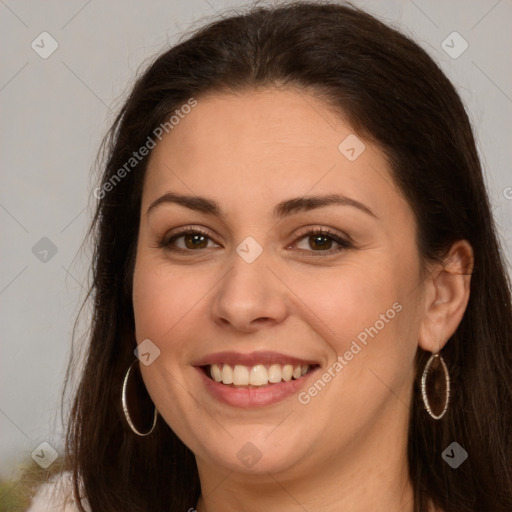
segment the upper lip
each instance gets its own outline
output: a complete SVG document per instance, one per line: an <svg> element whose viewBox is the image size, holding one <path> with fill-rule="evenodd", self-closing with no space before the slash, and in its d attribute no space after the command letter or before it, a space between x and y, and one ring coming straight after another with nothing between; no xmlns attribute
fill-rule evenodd
<svg viewBox="0 0 512 512"><path fill-rule="evenodd" d="M232 366L236 365L249 366L254 366L258 364L270 365L271 364L277 364L310 365L310 366L318 364L316 361L302 359L281 353L268 351L258 351L245 354L231 351L225 351L207 355L195 362L193 366L205 366L215 364L227 364Z"/></svg>

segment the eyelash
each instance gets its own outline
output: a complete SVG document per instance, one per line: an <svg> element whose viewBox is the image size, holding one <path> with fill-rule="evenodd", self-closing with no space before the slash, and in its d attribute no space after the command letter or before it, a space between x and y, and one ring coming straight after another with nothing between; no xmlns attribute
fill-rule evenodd
<svg viewBox="0 0 512 512"><path fill-rule="evenodd" d="M330 238L340 246L338 248L326 250L311 250L299 249L300 251L313 253L311 255L317 255L314 253L319 253L319 255L331 255L354 247L352 243L346 238L341 237L340 235L325 228L320 228L318 229L313 229L302 234L295 240L294 244L310 236L322 236ZM185 235L201 235L211 240L212 240L208 233L200 228L187 226L179 231L170 235L166 235L158 241L158 247L164 249L175 252L186 253L201 251L201 249L184 249L173 246L172 243Z"/></svg>

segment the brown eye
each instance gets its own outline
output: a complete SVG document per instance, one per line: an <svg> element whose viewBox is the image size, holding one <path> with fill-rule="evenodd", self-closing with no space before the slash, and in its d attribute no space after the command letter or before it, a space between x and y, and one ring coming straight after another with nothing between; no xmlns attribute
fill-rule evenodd
<svg viewBox="0 0 512 512"><path fill-rule="evenodd" d="M337 234L324 230L318 230L309 232L302 236L296 244L299 249L309 252L315 253L319 253L323 252L330 253L338 252L344 249L352 247L351 243ZM299 247L298 243L303 243L306 247ZM332 248L334 242L339 247Z"/></svg>
<svg viewBox="0 0 512 512"><path fill-rule="evenodd" d="M208 244L211 240L213 242L207 233L197 229L186 229L165 237L159 242L158 246L165 249L179 251L183 251L183 252L209 248Z"/></svg>
<svg viewBox="0 0 512 512"><path fill-rule="evenodd" d="M311 248L326 249L330 249L332 245L333 240L331 237L321 234L323 235L312 235L308 237L308 240Z"/></svg>
<svg viewBox="0 0 512 512"><path fill-rule="evenodd" d="M198 233L188 233L179 237L179 238L183 238L185 243L186 248L190 249L203 248L207 247L207 237L202 234Z"/></svg>

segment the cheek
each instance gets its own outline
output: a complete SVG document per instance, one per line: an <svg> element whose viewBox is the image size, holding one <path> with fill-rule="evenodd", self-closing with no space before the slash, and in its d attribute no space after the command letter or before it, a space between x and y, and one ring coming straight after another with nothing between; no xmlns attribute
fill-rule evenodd
<svg viewBox="0 0 512 512"><path fill-rule="evenodd" d="M205 292L200 285L199 278L191 272L186 275L181 274L164 262L143 254L138 260L135 267L133 290L133 302L137 341L139 342L146 338L150 339L158 345L165 345L169 338L174 338L173 331L179 322L200 302L201 297Z"/></svg>
<svg viewBox="0 0 512 512"><path fill-rule="evenodd" d="M317 324L322 326L321 336L330 347L329 364L333 364L342 357L343 368L332 390L338 389L356 398L355 402L382 398L388 391L383 381L392 389L399 389L410 376L417 347L417 331L419 327L418 303L417 296L419 292L417 285L418 265L414 258L403 255L399 259L375 253L350 262L335 270L331 269L323 274L317 273L310 278L297 280L294 289L299 297L305 297L306 306L320 318Z"/></svg>
<svg viewBox="0 0 512 512"><path fill-rule="evenodd" d="M181 275L160 260L153 258L147 253L143 253L136 263L133 284L133 302L137 344L148 338L159 348L160 353L153 363L147 366L141 366L142 375L147 389L157 409L168 425L183 439L189 439L189 432L193 431L193 425L188 423L188 417L184 412L187 408L197 408L194 414L199 417L201 413L201 400L190 402L190 394L186 391L187 381L183 374L190 349L188 341L191 336L191 325L190 320L194 315L202 315L200 298L201 294L200 286L194 286L194 281L199 281L192 272L186 276Z"/></svg>
<svg viewBox="0 0 512 512"><path fill-rule="evenodd" d="M302 277L295 280L294 291L303 299L305 304L314 312L325 326L326 336L341 350L345 349L346 343L377 323L378 330L383 330L382 321L387 326L391 324L391 320L398 316L396 310L401 308L397 303L401 304L405 295L406 286L388 265L370 265L362 261L348 262L337 269L329 269L324 272L317 272L306 278ZM384 321L380 318L384 314Z"/></svg>

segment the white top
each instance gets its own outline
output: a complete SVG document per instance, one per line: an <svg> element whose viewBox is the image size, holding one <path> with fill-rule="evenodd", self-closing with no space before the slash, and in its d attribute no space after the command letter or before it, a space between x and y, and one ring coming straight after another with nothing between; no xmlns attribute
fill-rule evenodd
<svg viewBox="0 0 512 512"><path fill-rule="evenodd" d="M41 485L33 498L30 506L26 512L78 512L78 508L75 503L73 492L72 476L70 470L56 475L47 482ZM89 510L88 505L86 500L82 500L85 509Z"/></svg>

